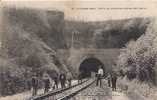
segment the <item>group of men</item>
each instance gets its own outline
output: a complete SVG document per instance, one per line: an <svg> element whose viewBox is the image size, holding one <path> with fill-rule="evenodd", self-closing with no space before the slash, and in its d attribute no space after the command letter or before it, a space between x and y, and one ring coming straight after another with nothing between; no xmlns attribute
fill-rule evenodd
<svg viewBox="0 0 157 100"><path fill-rule="evenodd" d="M70 88L71 84L72 76L70 72L66 73L68 74L62 73L60 75L56 75L52 78L48 75L50 74L45 73L43 74L42 81L44 84L44 93L48 92L52 86L53 89L58 89L59 84L60 82L61 88L66 88L66 82ZM34 75L32 78L31 82L32 86L32 96L36 95L39 87L40 87L39 84L39 77L38 79L37 75Z"/></svg>
<svg viewBox="0 0 157 100"><path fill-rule="evenodd" d="M108 86L113 88L111 89L114 91L116 91L116 88L117 76L116 72L111 72L113 73L109 73L107 77L108 85ZM101 88L102 86L102 80L104 77L104 71L102 66L99 66L99 67L98 71L96 75L97 79L96 85L99 86L99 84Z"/></svg>
<svg viewBox="0 0 157 100"><path fill-rule="evenodd" d="M58 86L60 82L61 88L66 88L66 83L68 83L68 87L70 87L71 86L72 76L70 72L67 73L65 74L66 73L61 73L59 76L58 74L56 75L52 78L50 78L49 74L45 73L43 74L43 78L42 80L44 84L44 93L48 92L52 86L53 89L58 89ZM115 72L110 73L112 74L108 74L107 78L106 78L108 82L108 86L113 88L111 89L114 91L116 91L116 86L117 76ZM96 85L102 87L102 80L104 77L104 71L102 66L99 66L98 72L96 73L97 81L96 80ZM32 78L32 87L33 91L32 94L33 96L37 94L37 92L39 85L38 79L36 75L33 77ZM81 72L78 76L78 83L80 83L81 82L82 84L82 74ZM53 83L55 84L50 84Z"/></svg>

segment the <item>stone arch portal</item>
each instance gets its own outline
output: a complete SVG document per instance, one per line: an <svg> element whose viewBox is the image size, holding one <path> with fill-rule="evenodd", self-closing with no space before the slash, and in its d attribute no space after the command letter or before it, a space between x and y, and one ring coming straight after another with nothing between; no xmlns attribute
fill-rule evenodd
<svg viewBox="0 0 157 100"><path fill-rule="evenodd" d="M93 61L95 61L101 63L102 63L103 67L105 70L105 75L111 71L112 69L112 67L114 63L117 59L117 58L120 53L121 49L76 49L74 50L70 50L72 51L66 50L60 50L57 52L57 56L62 59L65 63L66 66L67 64L70 71L71 71L74 77L78 77L79 71L81 68L85 68L80 66L84 65L83 66L87 65L89 66L91 65L86 64L86 62L90 62L92 60L88 60L92 58L93 59L98 59ZM94 65L93 63L92 65ZM95 66L97 66L96 64Z"/></svg>
<svg viewBox="0 0 157 100"><path fill-rule="evenodd" d="M101 66L102 66L105 72L104 64L100 61L100 60L95 57L89 57L85 59L80 63L79 70L79 71L83 71L82 72L83 77L90 77L91 76L91 72L97 72L100 65Z"/></svg>

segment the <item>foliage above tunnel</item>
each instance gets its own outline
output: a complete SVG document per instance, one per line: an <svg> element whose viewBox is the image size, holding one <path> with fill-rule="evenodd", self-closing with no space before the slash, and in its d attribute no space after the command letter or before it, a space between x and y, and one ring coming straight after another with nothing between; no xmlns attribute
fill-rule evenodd
<svg viewBox="0 0 157 100"><path fill-rule="evenodd" d="M75 47L80 48L78 47L83 47L87 48L88 47L105 48L119 48L124 47L126 43L130 40L135 40L141 36L143 34L144 34L148 24L150 23L150 19L148 18L134 18L130 19L118 20L113 20L97 22L93 22L77 21L66 21L65 24L64 33L65 33L68 46L71 46L71 36L74 31L78 31L79 32L78 34L74 34L74 43Z"/></svg>

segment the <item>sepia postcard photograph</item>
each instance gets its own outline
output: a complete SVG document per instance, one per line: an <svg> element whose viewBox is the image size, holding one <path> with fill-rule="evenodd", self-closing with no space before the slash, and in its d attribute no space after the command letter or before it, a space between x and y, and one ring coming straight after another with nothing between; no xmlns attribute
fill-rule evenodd
<svg viewBox="0 0 157 100"><path fill-rule="evenodd" d="M0 0L0 100L157 100L157 11L157 1L150 0L103 0L42 0Z"/></svg>

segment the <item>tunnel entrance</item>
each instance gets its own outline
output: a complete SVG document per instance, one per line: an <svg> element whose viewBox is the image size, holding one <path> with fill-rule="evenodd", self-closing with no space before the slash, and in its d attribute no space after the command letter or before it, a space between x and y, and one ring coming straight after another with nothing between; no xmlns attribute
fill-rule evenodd
<svg viewBox="0 0 157 100"><path fill-rule="evenodd" d="M103 66L103 70L104 69L104 65L101 61L96 58L88 58L86 59L80 64L79 71L83 72L82 73L83 78L87 77L91 77L91 72L97 72L98 71L98 67L101 66Z"/></svg>

